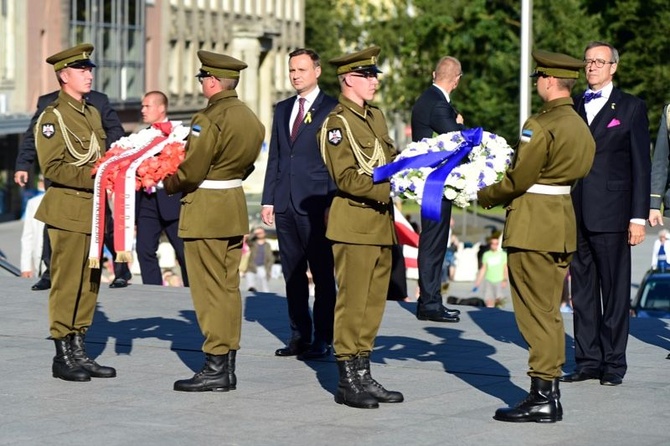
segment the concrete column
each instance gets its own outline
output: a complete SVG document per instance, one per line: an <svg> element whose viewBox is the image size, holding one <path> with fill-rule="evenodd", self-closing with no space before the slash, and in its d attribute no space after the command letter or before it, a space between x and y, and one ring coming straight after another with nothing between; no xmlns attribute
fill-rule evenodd
<svg viewBox="0 0 670 446"><path fill-rule="evenodd" d="M249 67L241 72L240 82L237 88L238 96L258 115L260 110L259 91L260 86L259 77L259 67L260 63L261 47L259 39L261 35L258 30L253 30L246 27L233 28L233 36L231 46L231 55L245 62Z"/></svg>

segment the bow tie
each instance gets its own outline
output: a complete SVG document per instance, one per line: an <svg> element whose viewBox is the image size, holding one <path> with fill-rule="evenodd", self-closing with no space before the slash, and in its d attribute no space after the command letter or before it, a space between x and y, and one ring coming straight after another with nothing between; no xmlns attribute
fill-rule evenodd
<svg viewBox="0 0 670 446"><path fill-rule="evenodd" d="M591 100L602 97L602 91L594 92L586 91L583 96L584 100L584 103L589 103Z"/></svg>

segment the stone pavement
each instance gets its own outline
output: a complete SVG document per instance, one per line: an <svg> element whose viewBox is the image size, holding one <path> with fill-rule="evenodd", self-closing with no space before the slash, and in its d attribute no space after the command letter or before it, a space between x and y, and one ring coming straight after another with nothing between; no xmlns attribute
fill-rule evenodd
<svg viewBox="0 0 670 446"><path fill-rule="evenodd" d="M669 319L632 319L628 352L629 370L621 387L604 387L596 381L561 385L564 421L550 425L501 423L491 419L495 409L522 400L528 388L526 347L518 332L511 309L481 309L464 306L461 323L443 324L415 320L413 303L389 302L373 356L373 375L388 388L403 391L406 402L373 410L353 409L333 403L337 374L333 359L307 362L275 357L273 352L289 334L282 281L272 280L272 294L244 294L242 348L238 355L238 390L225 393L188 394L172 391L174 380L189 377L202 366L201 337L187 289L132 285L125 289L102 288L95 320L87 339L89 353L102 364L117 367L118 378L84 383L69 383L51 377L52 342L47 340L47 292L29 291L32 280L0 277L2 309L0 318L0 445L66 444L71 445L185 445L192 444L241 445L575 445L670 445L670 361L665 359L670 347ZM10 244L18 242L15 223L0 224L0 248L11 256ZM572 368L572 315L565 314L568 371ZM449 293L466 298L472 283L454 283ZM647 267L650 248L638 249L637 269Z"/></svg>

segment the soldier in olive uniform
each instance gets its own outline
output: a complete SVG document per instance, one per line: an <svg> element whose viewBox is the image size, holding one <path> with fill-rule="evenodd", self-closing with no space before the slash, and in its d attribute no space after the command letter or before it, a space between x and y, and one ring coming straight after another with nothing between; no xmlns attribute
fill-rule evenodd
<svg viewBox="0 0 670 446"><path fill-rule="evenodd" d="M595 143L587 126L574 110L570 92L584 63L567 55L537 50L532 55L537 64L534 75L538 93L545 103L541 110L524 124L513 164L500 182L479 191L478 198L483 207L489 208L495 205L506 205L507 215L502 244L507 249L510 282L516 319L519 329L529 346L529 361L531 384L529 396L515 407L496 410L494 418L501 421L522 422L528 421L553 422L562 420L562 409L559 399L558 381L565 358L564 328L560 308L564 280L573 253L576 249L576 228L575 215L570 194L571 186L589 172L595 153Z"/></svg>
<svg viewBox="0 0 670 446"><path fill-rule="evenodd" d="M391 247L396 243L389 181L373 183L372 170L391 161L396 153L382 111L366 102L372 100L379 83L377 76L380 72L376 65L379 47L372 47L359 52L332 59L330 63L336 65L341 91L339 102L323 123L319 143L327 168L338 189L330 210L326 236L332 241L338 290L335 310L334 337L333 345L340 375L335 401L352 407L369 408L378 407L378 402L402 402L402 393L387 391L370 376L370 356L384 311L391 267Z"/></svg>
<svg viewBox="0 0 670 446"><path fill-rule="evenodd" d="M253 112L238 98L235 90L242 70L248 65L232 57L200 50L198 56L202 65L197 76L202 85L204 96L209 100L206 108L194 116L186 147L186 155L177 172L163 181L168 194L183 192L178 235L183 238L186 263L188 267L191 293L198 321L205 338L203 350L207 357L203 369L191 378L175 382L174 391L227 391L236 387L235 366L236 352L240 346L241 322L241 297L239 289L239 268L243 236L249 232L248 215L242 181L259 154L264 136L264 127Z"/></svg>
<svg viewBox="0 0 670 446"><path fill-rule="evenodd" d="M113 368L100 366L85 353L84 334L92 322L100 284L100 268L90 269L88 263L91 234L94 179L91 170L95 162L105 151L105 135L98 110L84 100L84 96L90 92L93 78L92 69L96 65L89 59L94 46L82 44L51 56L46 61L54 66L61 89L57 99L42 112L35 127L35 141L40 167L45 178L52 182L43 199L35 217L46 224L52 247L51 262L51 275L52 285L49 298L50 333L56 344L56 353L52 368L53 376L70 381L90 381L91 377L113 378L117 374Z"/></svg>

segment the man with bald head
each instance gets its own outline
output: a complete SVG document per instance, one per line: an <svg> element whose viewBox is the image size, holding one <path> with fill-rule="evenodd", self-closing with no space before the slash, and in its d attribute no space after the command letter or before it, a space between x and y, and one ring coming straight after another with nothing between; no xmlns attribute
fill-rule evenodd
<svg viewBox="0 0 670 446"><path fill-rule="evenodd" d="M452 202L443 197L441 205L441 214L439 222L422 217L418 253L419 284L420 294L417 305L416 317L420 320L428 320L436 322L458 322L460 311L447 309L442 303L441 288L442 267L448 244ZM462 115L452 106L450 94L457 88L462 74L460 62L455 57L445 56L439 60L433 73L433 84L419 98L413 107L411 120L413 141L417 141L437 135L464 129Z"/></svg>
<svg viewBox="0 0 670 446"><path fill-rule="evenodd" d="M143 190L137 193L137 225L136 248L143 284L162 285L163 281L157 253L161 233L165 233L175 252L180 267L184 285L189 286L184 255L184 242L178 235L178 230L181 193L170 196L165 192L162 183L158 183L155 191L148 193ZM168 99L162 91L150 91L143 96L141 111L143 122L149 125L167 121Z"/></svg>

